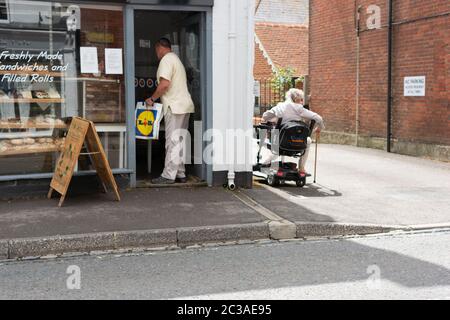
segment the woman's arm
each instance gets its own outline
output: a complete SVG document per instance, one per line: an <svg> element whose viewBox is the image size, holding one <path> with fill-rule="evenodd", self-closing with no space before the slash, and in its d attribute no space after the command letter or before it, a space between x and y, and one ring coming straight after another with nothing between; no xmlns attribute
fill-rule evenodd
<svg viewBox="0 0 450 320"><path fill-rule="evenodd" d="M282 118L283 116L283 105L281 102L280 104L265 112L262 117L263 121L266 122L274 121L275 122L278 118Z"/></svg>
<svg viewBox="0 0 450 320"><path fill-rule="evenodd" d="M322 117L316 113L311 111L304 108L301 109L303 109L301 112L301 117L302 117L309 120L314 120L316 124L316 126L319 130L319 131L324 129L325 127L324 122Z"/></svg>

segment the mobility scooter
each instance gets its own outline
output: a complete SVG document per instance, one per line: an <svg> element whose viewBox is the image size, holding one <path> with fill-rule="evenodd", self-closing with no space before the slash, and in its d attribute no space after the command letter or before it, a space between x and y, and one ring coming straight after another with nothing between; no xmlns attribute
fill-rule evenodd
<svg viewBox="0 0 450 320"><path fill-rule="evenodd" d="M290 181L294 181L298 187L305 187L307 175L299 173L297 164L292 162L285 162L285 157L299 158L304 155L307 148L307 140L311 135L315 124L312 120L310 126L301 121L290 121L283 123L281 117L276 124L270 123L262 123L258 125L254 125L258 146L257 163L253 168L253 172L254 176L264 178L270 186L279 186L281 182ZM261 164L261 151L264 145L275 155L281 157L280 161L273 162L270 164Z"/></svg>

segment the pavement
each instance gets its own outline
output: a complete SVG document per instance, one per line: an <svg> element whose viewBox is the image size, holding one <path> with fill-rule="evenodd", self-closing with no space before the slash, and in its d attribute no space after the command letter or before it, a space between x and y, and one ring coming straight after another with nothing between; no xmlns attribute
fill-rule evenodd
<svg viewBox="0 0 450 320"><path fill-rule="evenodd" d="M379 150L339 145L319 145L316 184L310 184L304 189L295 188L293 184L282 186L278 189L269 188L275 194L263 193L259 189L269 189L263 184L249 191L256 199L290 220L319 219L323 221L346 222L409 227L430 226L445 226L450 224L450 162L441 162L389 153ZM312 147L307 167L307 172L314 173L314 147ZM297 204L304 210L290 210L290 206L285 200ZM283 199L276 201L275 195Z"/></svg>
<svg viewBox="0 0 450 320"><path fill-rule="evenodd" d="M320 145L316 185L309 179L307 187L301 189L289 183L273 189L257 179L253 189L243 189L233 192L220 188L196 187L135 189L122 191L122 202L114 202L112 194L74 192L67 197L63 208L57 208L57 199L47 200L44 194L38 199L0 201L0 260L63 254L71 252L87 252L103 250L117 250L129 248L182 247L211 242L215 243L246 240L269 239L280 240L284 239L371 234L401 229L408 230L450 227L450 163L439 162L387 153L382 151L334 145ZM306 170L313 172L313 154Z"/></svg>
<svg viewBox="0 0 450 320"><path fill-rule="evenodd" d="M57 259L0 263L0 299L183 299L250 300L281 299L366 299L450 299L450 257L449 253L450 232L444 230L429 232L411 232L392 235L378 235L336 240L295 241L279 242L259 242L237 246L203 247L194 249L126 254L113 254ZM179 301L182 307L187 301ZM188 303L195 306L196 300ZM168 309L165 313L173 312Z"/></svg>

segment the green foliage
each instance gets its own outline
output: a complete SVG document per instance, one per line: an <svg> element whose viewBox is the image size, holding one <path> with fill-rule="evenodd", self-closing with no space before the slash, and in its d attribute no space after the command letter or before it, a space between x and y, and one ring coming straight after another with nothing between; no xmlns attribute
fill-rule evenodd
<svg viewBox="0 0 450 320"><path fill-rule="evenodd" d="M271 80L273 88L280 91L284 91L291 87L292 85L292 78L294 77L295 69L294 69L290 67L285 67L287 68L279 68L278 70L273 76Z"/></svg>
<svg viewBox="0 0 450 320"><path fill-rule="evenodd" d="M296 79L294 84L293 81L294 76L295 72L295 69L290 67L284 68L279 68L277 72L273 76L271 80L271 86L275 93L272 103L276 103L280 101L284 100L285 93L294 86L297 87L298 82L304 82L304 77L300 77Z"/></svg>

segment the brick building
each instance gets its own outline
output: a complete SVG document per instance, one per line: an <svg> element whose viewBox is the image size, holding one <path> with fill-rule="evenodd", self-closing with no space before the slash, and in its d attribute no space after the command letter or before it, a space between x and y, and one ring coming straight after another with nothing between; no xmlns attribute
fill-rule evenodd
<svg viewBox="0 0 450 320"><path fill-rule="evenodd" d="M270 79L277 69L289 67L295 69L294 76L300 76L308 74L308 0L256 0L255 27L255 58L254 75L255 79Z"/></svg>
<svg viewBox="0 0 450 320"><path fill-rule="evenodd" d="M379 148L385 148L398 153L430 157L449 161L450 157L450 108L449 104L450 74L449 34L450 22L449 0L416 1L412 0L342 0L338 6L332 6L327 0L310 0L309 70L312 96L311 105L313 109L323 115L326 120L328 134L323 137L330 141ZM405 96L404 87L405 77L420 77L425 77L425 96ZM389 65L391 66L391 95L388 99L389 77ZM391 63L389 64L388 46L391 37ZM389 115L389 100L392 102ZM388 136L392 137L388 144Z"/></svg>
<svg viewBox="0 0 450 320"><path fill-rule="evenodd" d="M290 68L294 71L293 76L297 78L308 74L308 8L309 2L306 0L256 0L255 27L255 52L254 77L260 88L260 94L257 103L263 109L258 109L258 113L262 112L268 107L279 102L284 96L284 89L273 87L271 80L274 74L281 69L286 68Z"/></svg>

